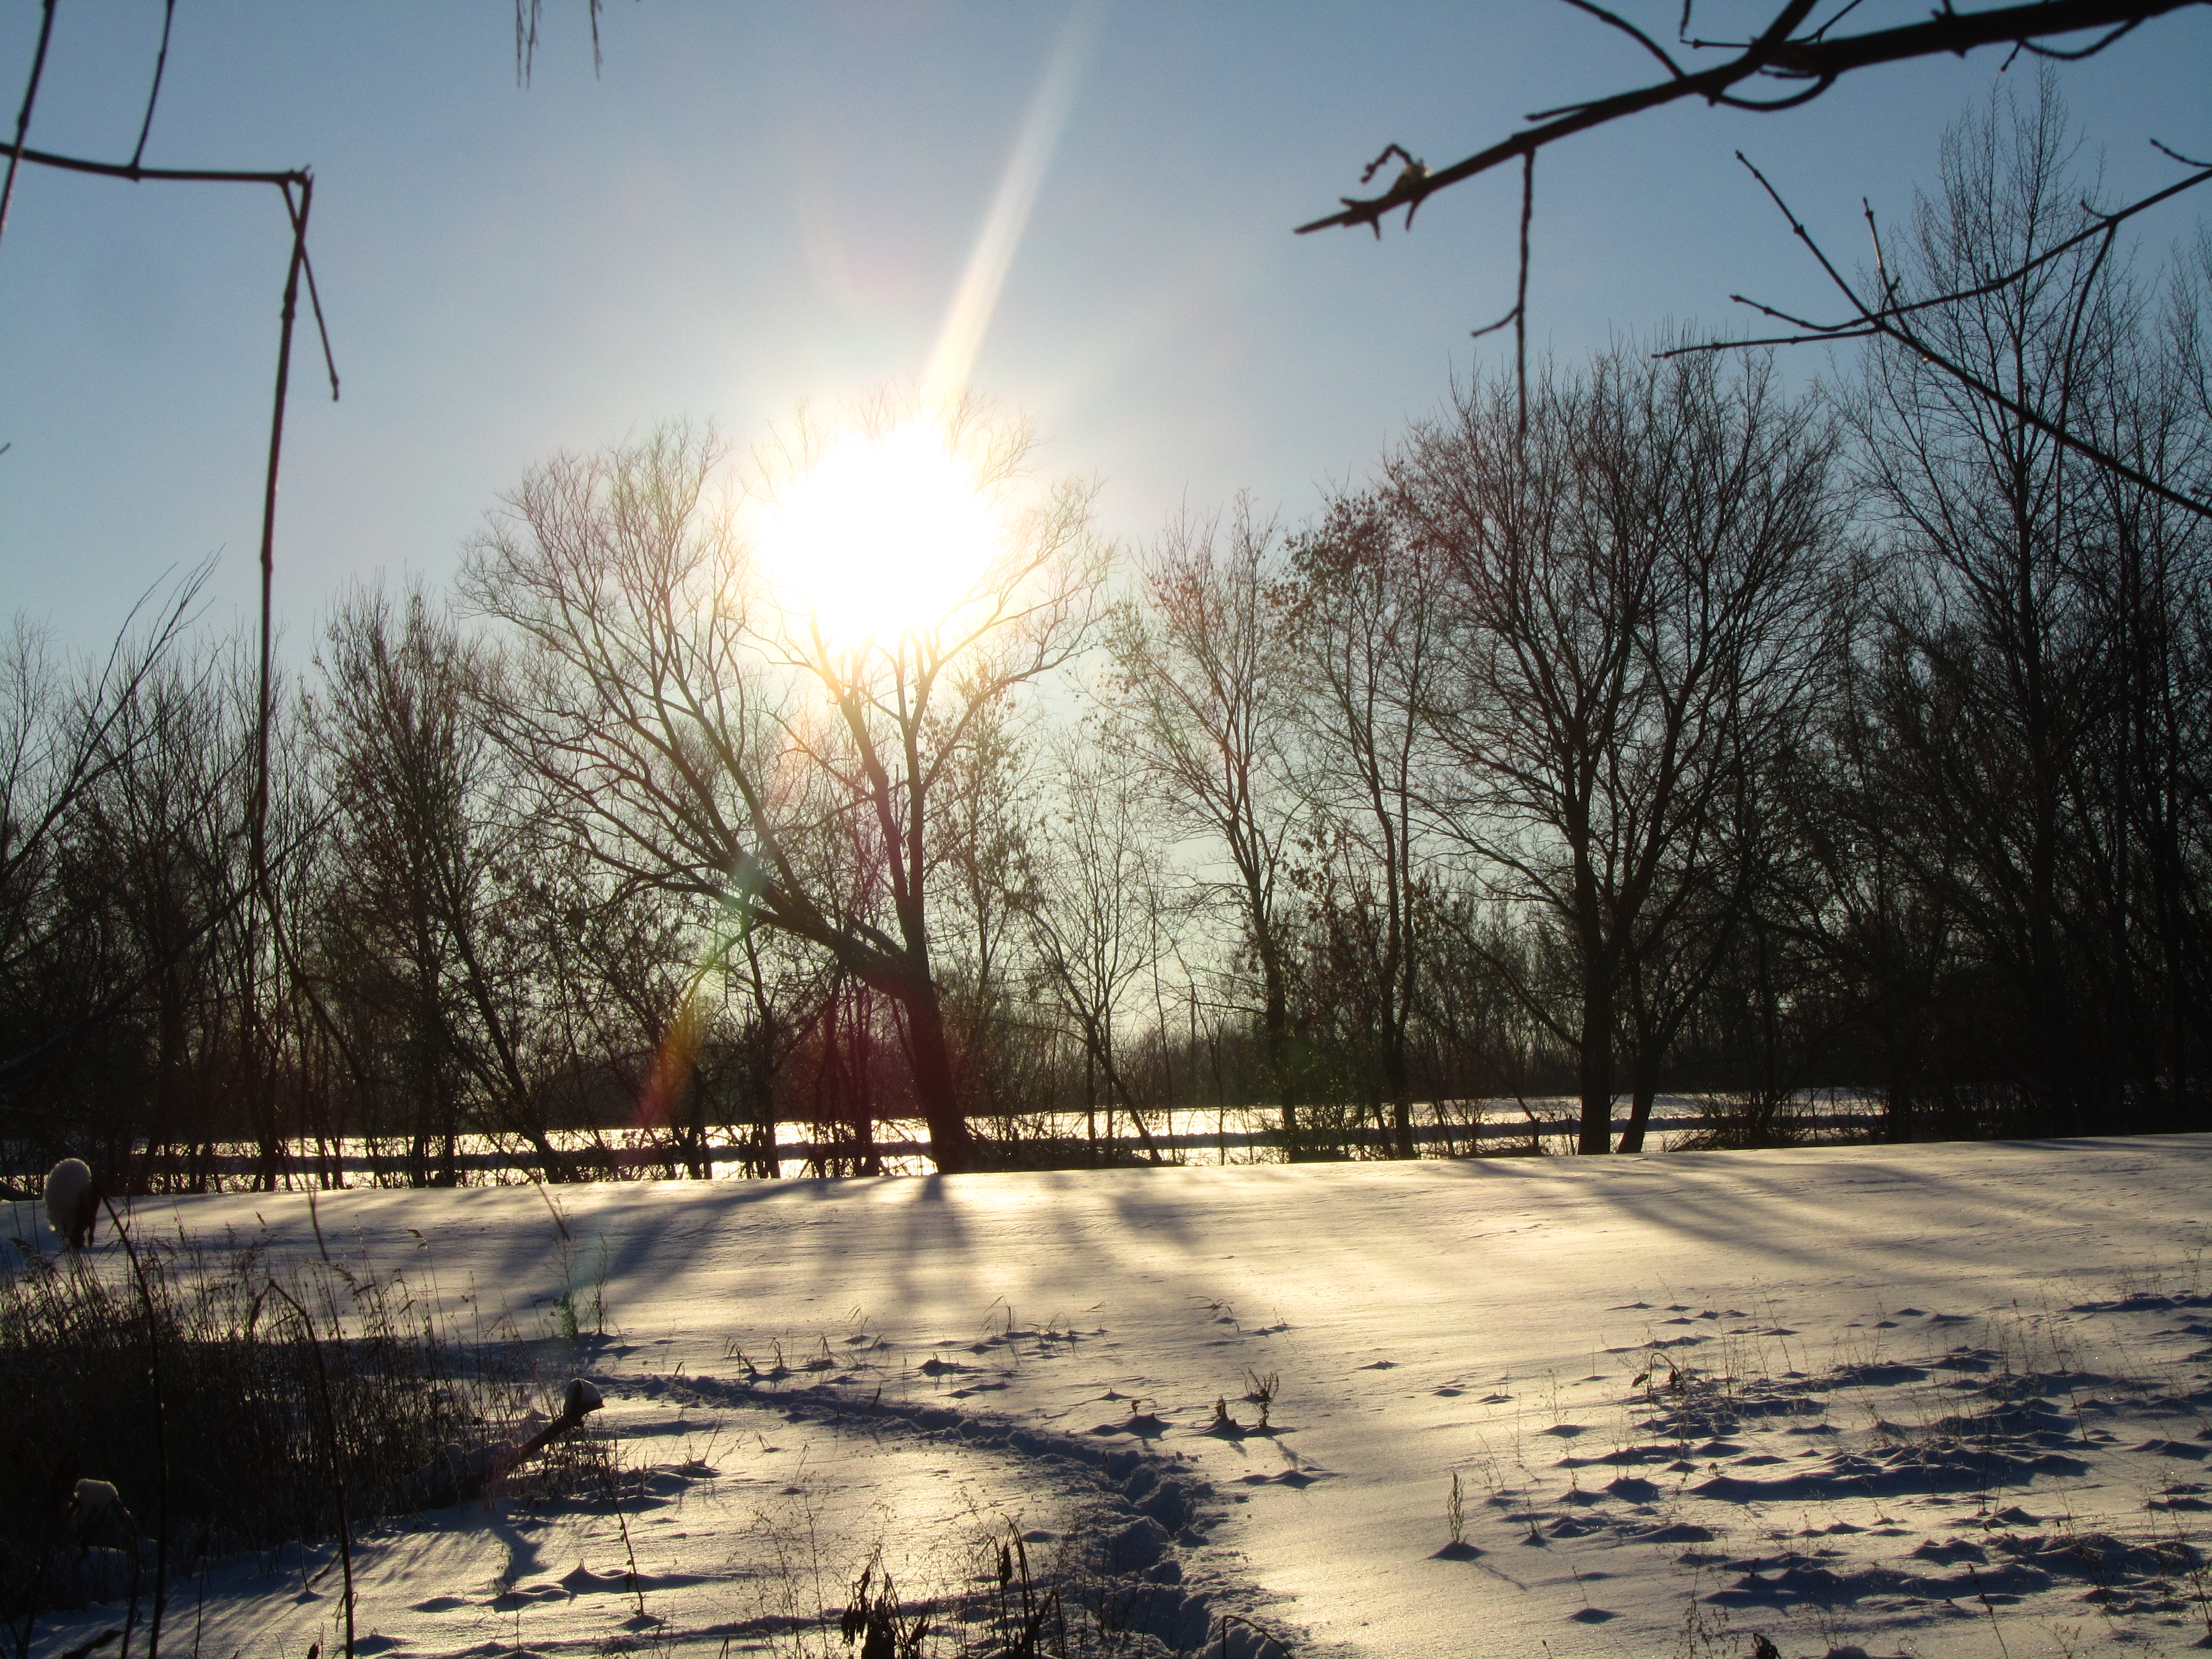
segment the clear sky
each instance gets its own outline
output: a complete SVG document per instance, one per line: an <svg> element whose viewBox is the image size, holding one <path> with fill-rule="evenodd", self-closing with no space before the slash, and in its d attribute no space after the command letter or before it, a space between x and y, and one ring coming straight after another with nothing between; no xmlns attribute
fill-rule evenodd
<svg viewBox="0 0 2212 1659"><path fill-rule="evenodd" d="M534 80L519 89L507 0L371 6L180 0L149 165L315 168L313 252L344 387L332 405L309 336L300 341L278 526L278 615L295 654L334 593L354 576L446 575L483 511L532 463L687 416L749 441L805 399L830 402L921 375L1070 15L1063 4L847 0L780 5L608 0L596 80L583 0L546 0ZM1141 540L1182 506L1217 507L1239 489L1296 519L1504 345L1467 337L1510 305L1518 179L1510 170L1435 198L1413 233L1290 234L1358 185L1358 168L1390 139L1441 166L1506 134L1526 111L1642 82L1657 68L1631 43L1565 6L1517 0L1393 4L1107 0L974 365L975 388L1037 422L1049 471L1099 477L1103 530ZM208 623L250 618L286 226L273 189L123 183L25 168L0 252L1 612L28 611L75 648L97 644L161 572L220 551ZM1540 163L1531 300L1534 342L1569 354L1673 320L1728 324L1732 289L1826 310L1816 276L1731 155L1746 149L1835 247L1860 258L1859 197L1893 220L1934 173L1941 131L1991 88L2001 52L1854 75L1811 107L1766 118L1683 105L1563 143ZM2176 177L2147 140L2212 153L2212 7L2154 21L2061 82L2115 196ZM160 0L63 0L30 142L69 154L129 157L162 21ZM34 0L0 0L0 114L11 126L39 24ZM2212 204L2189 203L2144 222L2147 256L2189 234ZM1924 16L1927 0L1867 0L1849 28ZM1676 0L1626 0L1625 11L1671 40ZM1766 8L1705 0L1698 27L1717 33Z"/></svg>

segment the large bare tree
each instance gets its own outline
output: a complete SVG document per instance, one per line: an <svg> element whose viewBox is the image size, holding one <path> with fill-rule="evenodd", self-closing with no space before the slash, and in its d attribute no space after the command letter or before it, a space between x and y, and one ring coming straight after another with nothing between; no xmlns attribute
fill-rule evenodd
<svg viewBox="0 0 2212 1659"><path fill-rule="evenodd" d="M1125 1048L1131 1006L1142 979L1158 965L1165 872L1151 823L1150 800L1127 749L1110 732L1063 742L1054 754L1057 809L1040 824L1022 909L1042 1000L1071 1029L1085 1056L1085 1102L1091 1144L1096 1153L1097 1085L1103 1083L1110 1121L1116 1103L1126 1111L1152 1164L1162 1158L1127 1080Z"/></svg>
<svg viewBox="0 0 2212 1659"><path fill-rule="evenodd" d="M496 726L577 843L629 884L736 904L746 919L805 939L898 1006L915 1096L939 1170L969 1169L975 1158L949 1042L929 902L940 830L961 759L995 708L1058 667L1081 645L1097 575L1086 489L1061 486L1019 514L987 569L939 615L864 641L840 640L795 617L766 589L739 512L744 485L726 469L726 447L712 434L667 428L645 441L590 457L562 456L531 472L473 544L461 581L470 602L515 635L511 690L498 707ZM1026 432L990 424L971 408L939 415L942 441L969 459L985 490L1012 488L1028 453ZM816 446L802 434L786 464L805 466Z"/></svg>
<svg viewBox="0 0 2212 1659"><path fill-rule="evenodd" d="M538 1000L525 956L521 878L532 860L526 823L509 808L507 763L493 744L480 713L492 670L488 652L418 587L394 600L379 589L357 590L339 601L327 625L319 662L323 675L309 714L331 805L333 874L324 892L322 938L338 1014L356 1030L348 1048L362 1067L362 1085L397 1098L404 1125L410 1181L453 1184L458 1137L465 1128L512 1134L526 1143L549 1179L561 1179L568 1165L550 1140L542 1071L532 1057Z"/></svg>
<svg viewBox="0 0 2212 1659"><path fill-rule="evenodd" d="M1734 804L1802 715L1818 630L1818 590L1840 528L1832 434L1809 406L1788 400L1763 360L1723 374L1698 359L1653 364L1624 346L1578 373L1547 369L1529 392L1524 433L1514 386L1479 382L1457 396L1449 414L1418 428L1389 468L1398 508L1450 569L1461 620L1457 684L1437 705L1439 735L1456 763L1437 785L1438 815L1497 892L1554 920L1573 957L1576 1006L1554 1012L1532 986L1525 1002L1579 1058L1582 1151L1607 1152L1623 994L1638 960L1669 947L1671 932L1726 876Z"/></svg>
<svg viewBox="0 0 2212 1659"><path fill-rule="evenodd" d="M2189 877L2179 826L2194 815L2203 702L2196 636L2212 535L2187 501L2212 482L2212 436L2188 394L2203 356L2184 305L2161 328L2150 298L2104 237L2075 234L2100 223L2056 88L2046 82L2033 100L2000 97L1947 136L1940 189L1925 196L1891 264L1911 290L1951 295L1913 319L1930 352L1886 339L1870 350L1853 410L1866 485L1897 570L1877 690L1889 750L1884 855L1901 860L1928 901L1955 917L1973 961L2011 988L2016 1066L2045 1127L2062 1131L2114 1115L2141 1053L2140 1099L2161 1070L2185 1093ZM2149 1005L2171 1000L2167 1042L2139 1027ZM2125 465L2111 465L2063 439L2038 410ZM2164 994L2144 998L2136 981L2144 967Z"/></svg>

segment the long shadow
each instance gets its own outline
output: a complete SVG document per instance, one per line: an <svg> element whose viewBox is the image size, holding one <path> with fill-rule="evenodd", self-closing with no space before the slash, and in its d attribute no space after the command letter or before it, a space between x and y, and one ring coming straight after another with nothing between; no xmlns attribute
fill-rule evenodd
<svg viewBox="0 0 2212 1659"><path fill-rule="evenodd" d="M951 1304L972 1285L977 1302L1046 1264L1083 1263L1105 1299L1139 1273L1164 1276L1185 1297L1251 1277L1249 1262L1226 1272L1212 1264L1209 1227L1230 1217L1248 1239L1280 1209L1280 1273L1295 1275L1326 1239L1305 1223L1312 1205L1338 1208L1362 1246L1425 1237L1433 1207L1456 1227L1492 1213L1567 1237L1587 1227L1626 1224L1664 1240L1733 1249L1749 1234L1762 1238L1761 1263L1831 1268L1838 1244L1934 1272L1949 1264L2001 1265L2039 1168L2070 1182L2083 1158L2103 1161L2120 1182L2131 1169L2160 1170L2160 1187L2186 1186L2212 1166L2212 1137L1992 1143L1929 1164L1921 1146L1662 1155L1637 1160L1474 1160L1236 1170L1099 1170L874 1180L626 1183L550 1189L570 1231L568 1282L587 1290L602 1274L616 1321L626 1296L665 1301L702 1280L742 1327L750 1291L768 1290L787 1321L795 1277L828 1318L858 1302L880 1317L961 1316ZM363 1189L319 1195L322 1231L334 1260L356 1260L364 1246L382 1269L432 1270L450 1297L465 1267L481 1294L532 1325L533 1301L563 1288L561 1242L544 1196L516 1189ZM143 1211L156 1231L173 1236L170 1211L192 1231L233 1221L250 1237L264 1218L282 1256L304 1261L318 1252L304 1194L156 1200ZM2112 1224L2107 1181L2086 1194L2046 1193L2036 1229ZM1446 1254L1412 1251L1392 1267L1398 1285L1459 1271Z"/></svg>
<svg viewBox="0 0 2212 1659"><path fill-rule="evenodd" d="M1895 1227L1901 1194L1912 1217L1940 1217L1951 1245L1941 1249L1930 1230L1919 1224L1852 1239L1854 1245L1887 1244L1930 1265L1982 1257L1974 1243L1986 1243L1988 1260L2001 1260L2008 1236L2017 1227L2023 1190L2005 1177L2029 1172L2005 1168L2005 1152L2015 1150L2081 1154L2140 1152L2146 1161L2177 1153L2197 1162L2212 1159L2212 1139L2196 1138L2161 1147L2112 1140L1990 1143L1990 1167L1965 1170L1936 1170L1913 1162L1917 1147L1802 1149L1772 1153L1668 1154L1641 1164L1666 1176L1663 1184L1626 1177L1636 1165L1594 1159L1565 1166L1507 1168L1504 1160L1437 1165L1461 1177L1516 1182L1515 1196L1539 1212L1554 1194L1563 1227L1587 1219L1584 1206L1616 1211L1656 1231L1715 1245L1738 1245L1748 1232L1760 1235L1765 1259L1818 1266L1832 1263L1839 1231L1850 1235L1852 1200L1879 1198L1886 1212L1879 1224ZM2068 1224L2066 1211L2039 1215L2038 1225Z"/></svg>

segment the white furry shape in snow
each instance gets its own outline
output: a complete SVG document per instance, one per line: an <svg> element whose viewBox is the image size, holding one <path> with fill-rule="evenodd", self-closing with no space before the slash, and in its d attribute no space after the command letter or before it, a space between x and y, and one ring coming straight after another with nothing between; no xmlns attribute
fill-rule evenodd
<svg viewBox="0 0 2212 1659"><path fill-rule="evenodd" d="M84 1161L71 1157L58 1163L46 1177L44 1192L46 1210L55 1231L64 1238L70 1249L88 1249L92 1241L99 1198L91 1170Z"/></svg>

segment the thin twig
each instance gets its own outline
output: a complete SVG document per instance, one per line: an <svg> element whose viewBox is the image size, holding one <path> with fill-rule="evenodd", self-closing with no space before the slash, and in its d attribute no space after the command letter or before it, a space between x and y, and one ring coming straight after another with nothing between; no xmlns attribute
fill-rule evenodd
<svg viewBox="0 0 2212 1659"><path fill-rule="evenodd" d="M1907 303L1885 305L1851 322L1827 325L1805 321L1739 295L1730 295L1731 300L1818 335L1843 335L1864 332L1874 320L1906 316L1917 312L1983 296L2006 288L2075 247L2112 231L2124 221L2212 179L2212 165L2189 161L2200 172L2109 214L2094 214L2094 222L2083 230L2064 239L2013 270L1972 287ZM2154 139L2153 145L2176 160L2188 161Z"/></svg>
<svg viewBox="0 0 2212 1659"><path fill-rule="evenodd" d="M255 779L250 836L252 870L273 932L282 925L267 871L265 836L269 799L269 758L271 697L273 537L291 347L312 197L312 177L302 174L297 210L292 212L290 186L284 189L294 230L293 248L283 295L260 544L260 593Z"/></svg>
<svg viewBox="0 0 2212 1659"><path fill-rule="evenodd" d="M515 29L516 80L518 87L527 87L534 62L537 33L542 0L515 0L514 21ZM526 29L526 8L528 18Z"/></svg>
<svg viewBox="0 0 2212 1659"><path fill-rule="evenodd" d="M621 1490L620 1472L617 1468L615 1509L627 1559L626 1586L635 1597L638 1617L641 1620L647 1616L642 1592L641 1578L627 1525ZM611 1455L618 1462L618 1441ZM641 1471L641 1498L643 1493L643 1474Z"/></svg>
<svg viewBox="0 0 2212 1659"><path fill-rule="evenodd" d="M2039 57L2058 61L2081 61L2099 53L2139 26L2142 19L2130 20L2116 27L2102 38L2086 47L2073 51L2041 46L2030 40L2018 42L2019 48Z"/></svg>
<svg viewBox="0 0 2212 1659"><path fill-rule="evenodd" d="M305 169L272 170L149 167L137 163L105 162L25 147L20 150L21 160L38 165L132 181L262 183L272 185L301 184L308 177Z"/></svg>
<svg viewBox="0 0 2212 1659"><path fill-rule="evenodd" d="M41 26L24 100L20 112L4 185L0 187L0 235L4 235L18 169L27 153L25 141L43 70L58 0L45 0Z"/></svg>
<svg viewBox="0 0 2212 1659"><path fill-rule="evenodd" d="M131 164L135 167L141 162L149 134L162 82L175 9L175 0L165 0L164 25L149 100Z"/></svg>
<svg viewBox="0 0 2212 1659"><path fill-rule="evenodd" d="M2123 217L2212 177L2212 168L2114 216L2103 216L2089 230L2032 259L2007 277L1953 295L1900 305L1895 300L1897 283L1881 260L1878 232L1875 240L1881 306L1870 305L1838 269L1762 172L1739 151L1738 157L1782 214L1791 230L1856 314L1854 322L1831 326L1811 322L1737 295L1738 301L1807 331L1798 336L1728 342L1710 342L1656 354L1662 357L1824 340L1880 336L1897 342L1971 391L2088 460L2172 505L2212 520L2212 504L2174 489L2071 431L2063 418L2054 421L1948 357L1900 319L1932 306L1977 297L2022 277L2062 250L2097 236L2106 239L2091 273L2100 267ZM1869 206L1866 216L1871 230L1875 221Z"/></svg>
<svg viewBox="0 0 2212 1659"><path fill-rule="evenodd" d="M1685 78L1685 73L1670 55L1635 26L1604 7L1594 3L1594 0L1564 0L1567 4L1596 17L1616 29L1627 34L1662 63L1675 78Z"/></svg>
<svg viewBox="0 0 2212 1659"><path fill-rule="evenodd" d="M1849 0L1847 3L1817 28L1808 38L1813 40L1819 40L1860 5L1863 0ZM1686 0L1684 28L1686 32L1688 7Z"/></svg>
<svg viewBox="0 0 2212 1659"><path fill-rule="evenodd" d="M306 247L304 212L295 203L289 185L284 191L287 210L301 246L302 266L307 281L311 307L315 318L323 349L334 403L339 401L339 380L310 257Z"/></svg>
<svg viewBox="0 0 2212 1659"><path fill-rule="evenodd" d="M1522 197L1520 222L1516 304L1507 313L1492 324L1472 331L1470 337L1479 339L1512 325L1516 337L1516 370L1517 400L1517 441L1525 445L1528 415L1526 355L1527 294L1528 276L1534 157L1533 153L1524 157Z"/></svg>
<svg viewBox="0 0 2212 1659"><path fill-rule="evenodd" d="M325 1423L326 1443L339 1535L343 1592L347 1659L355 1659L355 1601L349 1521L340 1451L325 1364L311 1316L302 1304L272 1277L268 1282L268 1289L291 1307L301 1320L315 1365Z"/></svg>
<svg viewBox="0 0 2212 1659"><path fill-rule="evenodd" d="M1515 318L1517 415L1517 441L1525 447L1528 422L1527 344L1527 299L1530 252L1530 232L1533 212L1533 192L1535 157L1533 150L1523 158L1523 191L1519 230L1519 258Z"/></svg>

